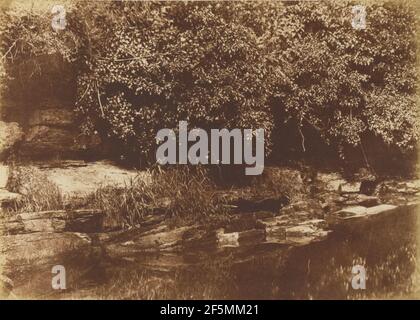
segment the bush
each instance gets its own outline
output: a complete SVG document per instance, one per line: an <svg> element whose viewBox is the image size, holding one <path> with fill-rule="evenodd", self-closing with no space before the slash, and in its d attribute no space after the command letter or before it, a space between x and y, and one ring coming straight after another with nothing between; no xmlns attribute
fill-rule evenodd
<svg viewBox="0 0 420 320"><path fill-rule="evenodd" d="M98 133L104 141L110 141L120 156L154 162L155 139L156 131L164 127L176 128L179 120L188 120L191 127L214 128L264 128L266 132L266 152L270 153L274 122L281 127L286 122L292 124L286 138L296 133L301 137L303 151L311 140L304 137L309 130L343 154L344 148L361 146L366 136L377 136L386 144L405 150L413 149L419 137L416 85L416 11L412 1L377 2L365 1L368 26L363 30L356 30L351 27L353 1L289 2L136 2L126 1L94 2L76 1L67 13L68 27L59 34L51 30L51 14L2 12L1 32L4 38L1 47L5 67L0 70L7 77L17 76L16 66L32 66L31 58L46 54L59 54L76 68L78 78L77 111L84 123L84 133ZM23 76L30 80L33 73L42 72L36 65Z"/></svg>
<svg viewBox="0 0 420 320"><path fill-rule="evenodd" d="M154 162L155 137L158 130L164 128L177 128L179 120L188 120L190 127L211 128L265 128L268 148L273 120L269 114L270 81L270 66L260 51L259 39L254 28L244 23L250 11L242 11L249 5L242 3L229 4L192 2L162 3L129 2L124 4L111 3L109 8L115 15L108 28L117 31L111 34L104 32L97 44L101 46L92 50L100 52L100 57L93 57L88 70L79 78L80 98L77 110L85 118L91 120L93 125L86 127L98 130L106 138L114 138L121 142L121 153L139 155ZM96 12L95 20L102 21L109 12ZM88 35L93 30L86 30Z"/></svg>
<svg viewBox="0 0 420 320"><path fill-rule="evenodd" d="M278 86L276 107L284 109L283 120L294 122L301 135L305 127L317 133L328 143L342 151L347 146L356 147L362 145L364 138L370 135L378 137L386 144L405 150L414 148L419 137L417 98L416 91L416 12L413 1L383 2L365 2L367 27L362 30L354 29L351 24L353 1L336 2L324 2L299 2L286 6L284 14L290 22L289 28L276 30L276 34L288 38L287 44L281 42L282 47L278 52L287 81Z"/></svg>

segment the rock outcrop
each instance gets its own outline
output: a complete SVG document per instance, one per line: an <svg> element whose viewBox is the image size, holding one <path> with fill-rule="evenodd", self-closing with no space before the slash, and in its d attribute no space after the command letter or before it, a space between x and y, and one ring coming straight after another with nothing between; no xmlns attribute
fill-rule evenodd
<svg viewBox="0 0 420 320"><path fill-rule="evenodd" d="M22 140L23 136L23 132L21 128L18 123L14 122L7 123L7 122L0 121L0 161L7 157L8 154L15 145Z"/></svg>
<svg viewBox="0 0 420 320"><path fill-rule="evenodd" d="M3 218L0 222L0 234L9 235L24 234L38 232L82 232L89 233L102 232L103 215L101 211L97 210L78 210L70 211L58 210L56 211L48 211L29 213L21 213L9 218Z"/></svg>
<svg viewBox="0 0 420 320"><path fill-rule="evenodd" d="M79 130L79 126L75 118L72 106L63 106L59 105L54 107L48 105L46 106L41 106L29 115L25 129L25 137L19 150L20 154L25 157L30 157L31 159L40 158L51 158L55 156L67 157L77 155L88 149L97 147L100 143L100 139L95 136L87 138L80 134Z"/></svg>

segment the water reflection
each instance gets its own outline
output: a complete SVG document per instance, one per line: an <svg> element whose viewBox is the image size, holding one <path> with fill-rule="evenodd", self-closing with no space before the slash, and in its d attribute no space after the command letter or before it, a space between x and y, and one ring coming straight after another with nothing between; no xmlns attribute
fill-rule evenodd
<svg viewBox="0 0 420 320"><path fill-rule="evenodd" d="M105 254L99 255L87 265L69 266L69 290L63 293L51 292L50 298L96 298L119 299L322 299L419 298L419 278L418 213L414 207L369 223L365 222L340 227L330 234L326 240L299 247L292 247L284 245L262 244L246 247L218 249L211 248L187 252L151 254L142 254L111 260ZM353 265L363 265L366 269L366 290L354 290L351 285Z"/></svg>

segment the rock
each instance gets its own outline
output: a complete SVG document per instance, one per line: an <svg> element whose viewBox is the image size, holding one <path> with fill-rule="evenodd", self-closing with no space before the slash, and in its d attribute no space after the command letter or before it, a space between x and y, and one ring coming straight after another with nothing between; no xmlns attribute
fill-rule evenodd
<svg viewBox="0 0 420 320"><path fill-rule="evenodd" d="M286 238L286 228L283 226L267 226L265 230L266 232L266 242L271 243L284 243Z"/></svg>
<svg viewBox="0 0 420 320"><path fill-rule="evenodd" d="M0 236L0 250L1 254L5 259L5 269L12 271L18 267L28 267L46 262L52 258L56 260L69 255L75 255L79 258L90 255L91 251L91 240L86 234L78 233L71 233L67 232L59 233L42 232L36 233Z"/></svg>
<svg viewBox="0 0 420 320"><path fill-rule="evenodd" d="M74 124L74 114L71 110L63 108L52 108L50 109L39 109L35 111L29 119L28 124L31 126L50 126L65 127L70 126Z"/></svg>
<svg viewBox="0 0 420 320"><path fill-rule="evenodd" d="M415 189L420 190L420 179L415 179L417 180L413 180L406 183L406 186L411 189Z"/></svg>
<svg viewBox="0 0 420 320"><path fill-rule="evenodd" d="M220 229L216 234L217 236L217 243L219 247L238 247L239 245L239 232L227 233L224 232L224 229Z"/></svg>
<svg viewBox="0 0 420 320"><path fill-rule="evenodd" d="M312 219L310 220L309 220L299 223L299 225L307 225L312 226L316 228L325 228L327 225L326 221L323 219Z"/></svg>
<svg viewBox="0 0 420 320"><path fill-rule="evenodd" d="M288 217L282 216L277 216L275 217L258 220L257 221L257 226L261 227L262 228L278 226L282 226L286 225L289 221L290 220Z"/></svg>
<svg viewBox="0 0 420 320"><path fill-rule="evenodd" d="M11 218L0 220L0 230L5 234L21 234L37 232L99 232L102 230L103 216L102 212L97 210L78 210L70 211L58 210L56 211L48 211L29 213L21 213Z"/></svg>
<svg viewBox="0 0 420 320"><path fill-rule="evenodd" d="M76 150L85 152L85 154L95 155L105 157L109 156L110 151L103 143L102 139L99 134L95 132L91 134L86 134L82 132L76 135L74 141L74 149ZM89 151L89 153L86 153L86 151Z"/></svg>
<svg viewBox="0 0 420 320"><path fill-rule="evenodd" d="M397 189L397 193L398 192L403 194L412 195L417 193L417 189L407 188L409 187L405 187Z"/></svg>
<svg viewBox="0 0 420 320"><path fill-rule="evenodd" d="M368 216L379 215L388 214L394 212L395 212L398 207L394 205L384 204L382 204L380 205L368 208L366 213Z"/></svg>
<svg viewBox="0 0 420 320"><path fill-rule="evenodd" d="M72 279L81 279L85 272L96 263L95 252L91 240L88 235L80 233L58 233L40 232L20 235L10 235L0 237L0 254L3 258L2 270L4 275L13 280L14 286L11 294L18 297L33 298L48 295L55 292L51 287L52 267L56 265L63 265L66 269L67 284L70 288L74 284Z"/></svg>
<svg viewBox="0 0 420 320"><path fill-rule="evenodd" d="M356 200L359 205L367 207L370 207L378 205L379 201L378 197L374 196L370 196L362 194L361 194L357 196Z"/></svg>
<svg viewBox="0 0 420 320"><path fill-rule="evenodd" d="M287 215L291 214L295 212L295 210L292 205L289 205L284 207L279 210L279 215Z"/></svg>
<svg viewBox="0 0 420 320"><path fill-rule="evenodd" d="M349 183L351 182L347 182L342 184L341 184L338 190L339 190L340 193L356 193L360 191L361 182L355 182Z"/></svg>
<svg viewBox="0 0 420 320"><path fill-rule="evenodd" d="M308 208L308 202L306 201L299 201L297 202L291 203L291 204L295 211L300 211L307 210Z"/></svg>
<svg viewBox="0 0 420 320"><path fill-rule="evenodd" d="M4 189L6 188L9 176L9 167L6 165L0 164L0 189Z"/></svg>
<svg viewBox="0 0 420 320"><path fill-rule="evenodd" d="M240 232L239 231L238 240L240 245L254 245L261 242L265 240L265 230L258 229L254 229L252 230L248 230Z"/></svg>
<svg viewBox="0 0 420 320"><path fill-rule="evenodd" d="M21 141L23 137L23 132L18 123L14 122L7 123L0 120L0 160L6 157L8 153L16 143Z"/></svg>
<svg viewBox="0 0 420 320"><path fill-rule="evenodd" d="M307 245L311 243L318 242L323 240L333 231L329 230L316 230L316 231L309 235L301 237L290 237L287 239L289 243L296 245Z"/></svg>
<svg viewBox="0 0 420 320"><path fill-rule="evenodd" d="M265 230L257 229L249 230L238 232L225 233L225 229L219 229L216 234L217 236L217 243L219 247L236 247L240 245L253 245L265 241Z"/></svg>
<svg viewBox="0 0 420 320"><path fill-rule="evenodd" d="M292 215L295 217L300 220L308 219L308 218L310 215L310 213L305 211L298 211L300 212L296 212Z"/></svg>
<svg viewBox="0 0 420 320"><path fill-rule="evenodd" d="M0 189L0 208L5 208L3 207L11 206L18 201L22 197L21 195L16 193L10 192L4 189Z"/></svg>
<svg viewBox="0 0 420 320"><path fill-rule="evenodd" d="M348 208L344 210L337 212L336 214L340 219L336 220L332 220L330 225L333 229L338 228L360 228L366 225L367 222L371 221L375 218L382 218L390 214L398 212L399 207L392 205L384 204L368 208L362 207L356 207Z"/></svg>
<svg viewBox="0 0 420 320"><path fill-rule="evenodd" d="M20 233L43 232L63 232L65 229L66 224L64 220L60 219L36 219L32 220L22 220L21 222L23 225L23 229ZM5 231L10 234L9 230Z"/></svg>
<svg viewBox="0 0 420 320"><path fill-rule="evenodd" d="M277 217L261 220L258 221L259 225L265 229L266 233L266 242L277 243L288 243L288 239L291 237L293 238L304 237L310 235L312 236L328 225L324 219L313 219L301 221L294 219L291 217L283 217ZM292 240L295 241L296 239Z"/></svg>
<svg viewBox="0 0 420 320"><path fill-rule="evenodd" d="M218 240L217 235L217 231L213 230L208 230L207 226L203 226L196 229L192 229L185 232L183 236L183 241L182 245L185 250L189 250L193 248L203 248L208 249L216 246Z"/></svg>
<svg viewBox="0 0 420 320"><path fill-rule="evenodd" d="M64 154L76 151L73 146L74 142L74 134L68 129L56 127L52 127L43 125L38 125L30 128L26 134L25 139L21 146L21 151L24 155L31 156L50 156L56 154Z"/></svg>
<svg viewBox="0 0 420 320"><path fill-rule="evenodd" d="M62 161L49 164L45 162L41 165L24 166L18 167L22 172L29 175L33 170L37 171L50 181L56 185L60 191L66 198L79 197L83 197L96 191L101 188L106 189L107 187L120 188L130 185L133 181L140 180L147 184L151 182L151 176L147 171L140 172L136 170L131 170L122 168L109 161L84 162L84 161ZM166 199L162 199L162 205L171 204ZM18 191L23 194L25 191L25 185Z"/></svg>
<svg viewBox="0 0 420 320"><path fill-rule="evenodd" d="M87 209L80 210L76 210L68 211L65 220L65 231L79 232L90 233L103 231L102 230L104 218L104 214L101 210Z"/></svg>
<svg viewBox="0 0 420 320"><path fill-rule="evenodd" d="M337 191L341 185L346 183L346 179L345 181L340 174L336 173L318 173L317 178L317 180L323 184L324 185L324 189L330 191Z"/></svg>
<svg viewBox="0 0 420 320"><path fill-rule="evenodd" d="M345 201L344 200L344 204L349 206L352 205L358 205L367 207L371 207L377 205L379 201L378 197L374 196L370 196L363 194L358 194L353 197L351 197Z"/></svg>
<svg viewBox="0 0 420 320"><path fill-rule="evenodd" d="M146 231L142 228L138 228L131 230L119 235L116 239L105 245L105 250L108 255L112 257L120 257L141 252L145 252L167 250L178 250L182 248L183 240L187 231L190 231L197 227L182 227L170 230L168 226L162 225L158 227L154 227L148 231Z"/></svg>
<svg viewBox="0 0 420 320"><path fill-rule="evenodd" d="M354 206L346 208L336 212L334 215L339 216L337 217L344 218L354 216L356 216L365 215L367 211L367 208L363 206Z"/></svg>
<svg viewBox="0 0 420 320"><path fill-rule="evenodd" d="M248 214L242 214L237 216L224 226L225 232L227 233L243 231L253 229L257 227L257 221L254 217L252 213Z"/></svg>
<svg viewBox="0 0 420 320"><path fill-rule="evenodd" d="M309 225L297 225L299 226L295 226L287 228L286 227L285 233L286 231L286 237L297 237L309 235L313 234L316 230L313 226Z"/></svg>
<svg viewBox="0 0 420 320"><path fill-rule="evenodd" d="M70 125L70 120L60 120L53 118L53 115L48 114L47 116L40 116L33 120L33 124L38 123L28 128L24 141L23 141L19 149L20 154L32 160L37 159L51 159L58 155L65 157L75 157L79 158L82 155L86 155L88 151L95 154L97 156L106 153L102 147L102 142L98 134L86 135L80 133L75 125ZM51 123L57 122L59 123L54 125L50 124L46 125L40 123ZM67 112L65 109L61 112ZM43 112L43 109L38 112Z"/></svg>
<svg viewBox="0 0 420 320"><path fill-rule="evenodd" d="M71 195L85 195L95 191L99 188L108 186L117 187L125 187L126 185L130 185L131 181L140 180L146 183L151 182L151 177L149 173L145 172L139 172L135 170L130 170L124 169L115 165L112 162L102 161L88 163L85 167L76 168L72 167L58 167L45 170L42 170L51 181L57 184L59 188L64 194Z"/></svg>
<svg viewBox="0 0 420 320"><path fill-rule="evenodd" d="M337 197L335 197L333 201L337 203L344 203L347 199L345 197L339 196Z"/></svg>
<svg viewBox="0 0 420 320"><path fill-rule="evenodd" d="M286 228L286 243L296 245L305 245L311 243L315 241L319 241L325 238L331 231L325 229L327 225L326 221L323 219L313 219L304 221L296 225Z"/></svg>
<svg viewBox="0 0 420 320"><path fill-rule="evenodd" d="M14 285L12 280L5 276L0 275L0 299L3 299L8 297L13 289Z"/></svg>
<svg viewBox="0 0 420 320"><path fill-rule="evenodd" d="M258 228L258 220L273 217L275 213L263 211L259 211L257 212L253 212L237 214L233 218L228 224L224 226L225 232L230 232L243 231Z"/></svg>

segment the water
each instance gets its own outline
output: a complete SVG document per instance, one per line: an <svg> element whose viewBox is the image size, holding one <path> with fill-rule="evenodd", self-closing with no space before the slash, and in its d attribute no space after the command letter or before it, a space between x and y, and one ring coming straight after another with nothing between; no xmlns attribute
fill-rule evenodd
<svg viewBox="0 0 420 320"><path fill-rule="evenodd" d="M420 297L418 264L419 264L418 240L419 228L416 209L402 209L397 214L379 219L373 223L364 222L336 229L325 240L302 246L292 246L269 244L257 244L252 246L220 249L210 248L185 252L150 254L143 253L114 260L99 252L94 259L85 264L72 264L72 259L68 260L68 289L62 292L46 289L37 297L60 298L154 299L351 299L416 298ZM366 269L366 290L354 290L351 285L353 265L363 265Z"/></svg>

